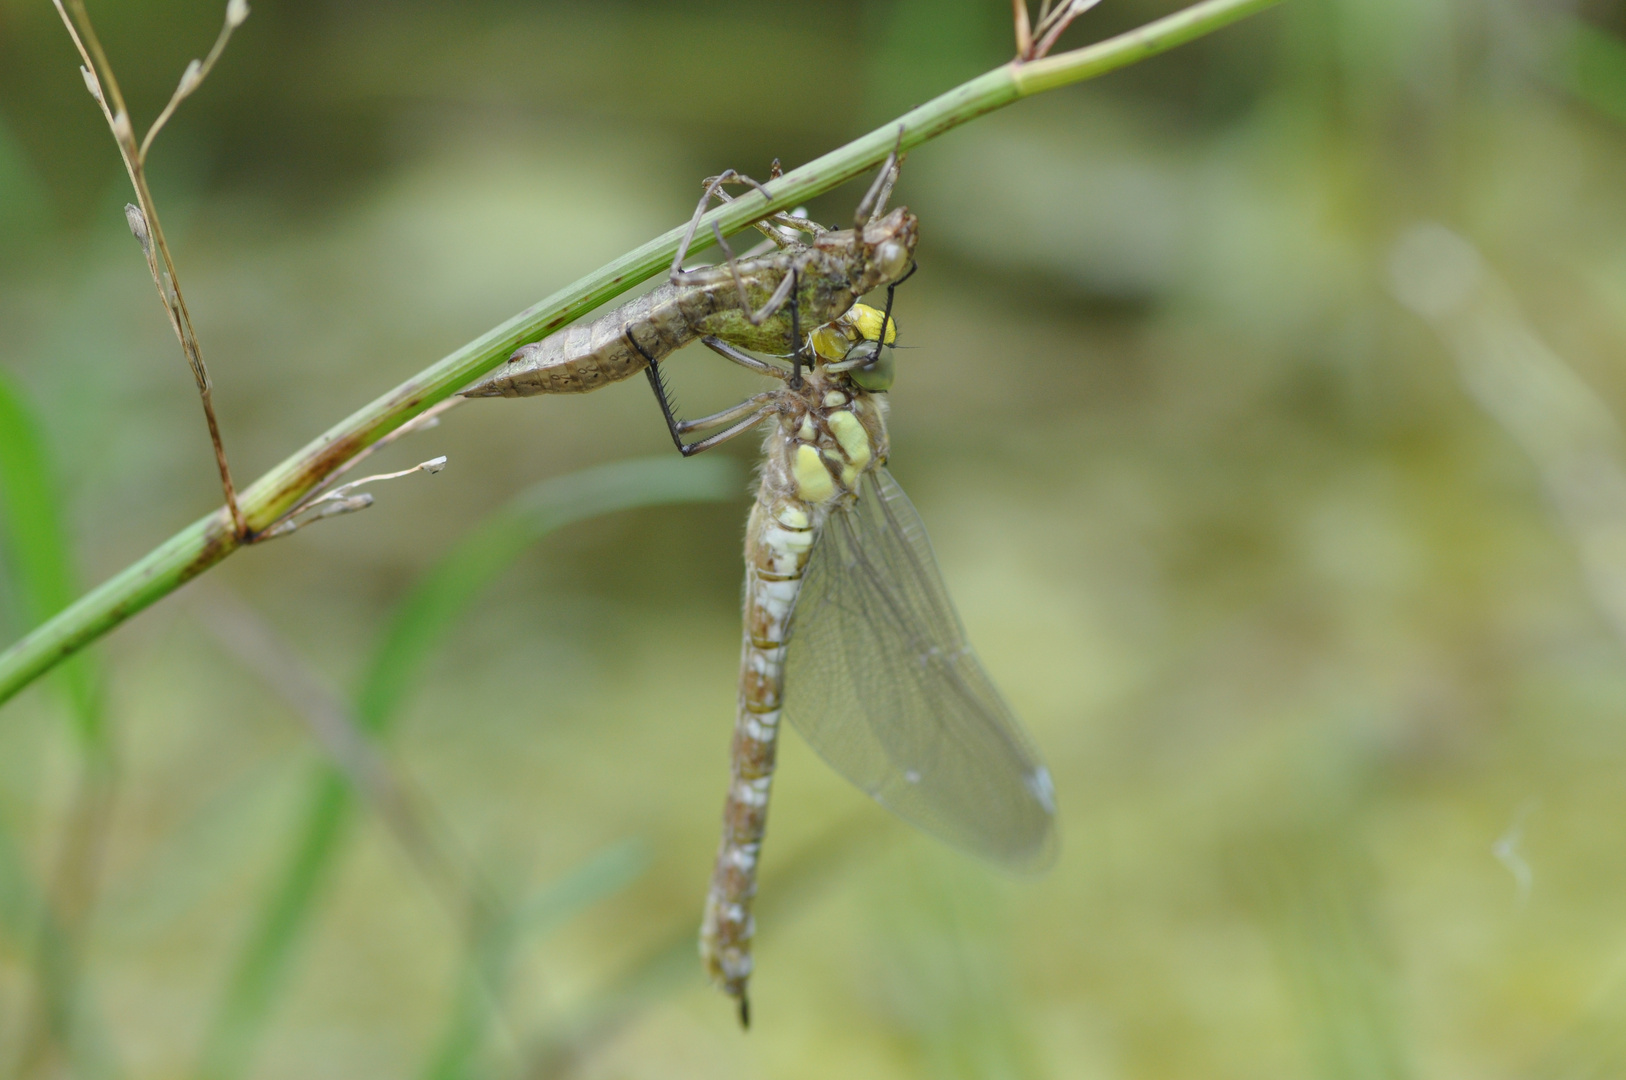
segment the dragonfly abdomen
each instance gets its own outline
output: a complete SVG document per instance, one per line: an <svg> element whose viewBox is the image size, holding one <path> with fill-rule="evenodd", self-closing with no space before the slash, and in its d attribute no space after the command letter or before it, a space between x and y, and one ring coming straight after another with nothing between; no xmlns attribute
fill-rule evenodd
<svg viewBox="0 0 1626 1080"><path fill-rule="evenodd" d="M739 700L732 749L731 782L724 809L723 833L705 909L700 950L709 974L727 993L742 1000L752 967L751 941L755 929L751 909L756 890L757 862L765 830L783 701L785 644L789 621L814 540L815 530L812 510L798 499L782 496L771 467L764 475L748 526L746 549L747 566Z"/></svg>
<svg viewBox="0 0 1626 1080"><path fill-rule="evenodd" d="M746 577L739 702L732 749L732 781L725 804L723 833L702 925L701 951L708 973L726 992L743 1001L751 970L752 904L756 891L757 860L763 839L784 696L784 670L791 620L814 547L830 507L852 496L856 476L874 465L886 442L880 407L826 387L823 378L813 373L803 391L788 391L787 406L767 439L766 460L746 534Z"/></svg>

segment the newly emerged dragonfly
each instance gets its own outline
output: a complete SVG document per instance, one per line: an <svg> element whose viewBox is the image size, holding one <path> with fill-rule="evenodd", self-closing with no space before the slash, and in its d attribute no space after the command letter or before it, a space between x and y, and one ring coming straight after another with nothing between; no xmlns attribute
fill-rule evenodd
<svg viewBox="0 0 1626 1080"><path fill-rule="evenodd" d="M834 769L899 816L964 849L1006 866L1037 870L1054 857L1054 799L1049 773L967 642L918 514L888 472L887 395L891 384L892 290L910 272L885 259L885 272L856 276L845 270L825 283L812 259L789 265L825 238L840 237L847 252L880 251L897 242L912 260L916 220L904 209L882 214L898 166L894 154L861 204L853 231L815 234L806 249L788 246L774 256L785 264L789 369L742 354L713 331L706 343L724 355L778 381L778 385L727 410L692 422L674 418L652 351L637 350L678 448L688 455L768 423L761 477L746 533L746 576L740 686L722 836L702 921L701 954L712 980L739 1002L742 1023L749 1023L747 985L752 971L753 903L781 718L787 717ZM857 303L804 320L809 286L836 295L882 277L889 290L885 312ZM564 379L507 382L499 393L580 392L579 369L600 362L594 359L554 365ZM638 346L643 308L599 319ZM688 444L685 435L726 425L723 431Z"/></svg>

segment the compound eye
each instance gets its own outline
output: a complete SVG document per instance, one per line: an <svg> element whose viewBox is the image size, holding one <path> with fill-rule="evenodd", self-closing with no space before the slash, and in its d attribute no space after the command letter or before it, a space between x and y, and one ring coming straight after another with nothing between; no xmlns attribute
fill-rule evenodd
<svg viewBox="0 0 1626 1080"><path fill-rule="evenodd" d="M874 346L876 353L868 361L850 372L849 376L855 384L867 391L878 393L889 390L895 379L895 358L893 354L882 351L880 344Z"/></svg>
<svg viewBox="0 0 1626 1080"><path fill-rule="evenodd" d="M887 240L878 245L874 257L874 263L884 282L892 282L901 277L909 266L909 253L903 245L893 240Z"/></svg>

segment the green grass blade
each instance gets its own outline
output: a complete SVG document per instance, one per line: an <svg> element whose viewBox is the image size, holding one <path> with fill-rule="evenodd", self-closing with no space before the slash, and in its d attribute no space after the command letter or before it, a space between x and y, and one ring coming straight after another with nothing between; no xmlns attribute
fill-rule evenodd
<svg viewBox="0 0 1626 1080"><path fill-rule="evenodd" d="M528 547L560 527L609 512L648 506L731 499L741 495L743 478L739 466L727 457L693 460L662 456L603 466L546 481L525 491L477 526L420 579L398 608L358 693L357 719L372 733L385 733L411 689L413 678L479 592ZM336 770L324 769L292 847L294 853L258 920L207 1033L198 1073L204 1080L234 1080L244 1074L338 852L353 803L348 786Z"/></svg>
<svg viewBox="0 0 1626 1080"><path fill-rule="evenodd" d="M68 708L81 758L77 790L62 830L51 889L45 891L29 881L21 858L6 858L6 890L17 904L16 915L25 912L38 999L22 1060L24 1066L56 1050L66 1054L77 1074L102 1077L116 1072L106 1033L100 1029L84 987L81 925L91 905L96 855L105 826L111 780L111 762L103 702L92 654L80 653L61 667L55 680ZM59 492L40 428L25 400L8 379L0 375L0 545L4 549L10 589L20 613L30 625L44 621L69 606L78 590L69 557L71 547L63 531ZM2 845L13 857L17 847L8 835Z"/></svg>
<svg viewBox="0 0 1626 1080"><path fill-rule="evenodd" d="M8 379L0 376L0 517L3 521L4 547L21 613L31 626L42 622L70 606L78 590L70 564L58 491L39 429L28 407ZM89 657L82 653L65 663L60 680L81 737L92 743L102 740L103 713L96 675Z"/></svg>

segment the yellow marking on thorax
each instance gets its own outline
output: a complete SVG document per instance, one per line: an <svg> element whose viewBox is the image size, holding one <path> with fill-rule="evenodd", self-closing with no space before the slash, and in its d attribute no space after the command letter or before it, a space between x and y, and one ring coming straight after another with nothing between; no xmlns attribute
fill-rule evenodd
<svg viewBox="0 0 1626 1080"><path fill-rule="evenodd" d="M854 413L847 411L836 411L827 416L827 423L853 468L861 470L872 460L873 452L867 431Z"/></svg>
<svg viewBox="0 0 1626 1080"><path fill-rule="evenodd" d="M803 443L797 446L793 470L799 497L810 502L819 503L830 499L835 493L835 482L821 459L819 452L811 444Z"/></svg>

